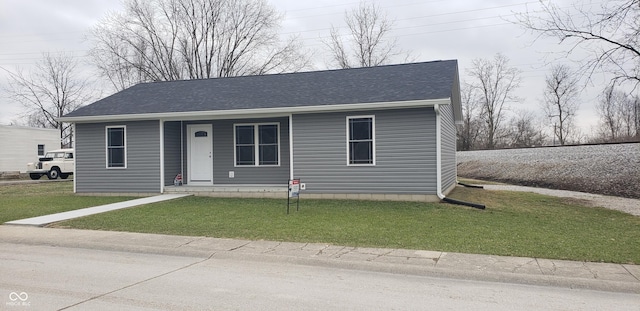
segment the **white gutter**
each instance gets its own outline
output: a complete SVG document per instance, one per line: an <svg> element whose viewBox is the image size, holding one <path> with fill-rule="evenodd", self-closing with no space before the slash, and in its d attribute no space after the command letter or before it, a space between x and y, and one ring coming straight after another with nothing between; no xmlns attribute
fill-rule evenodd
<svg viewBox="0 0 640 311"><path fill-rule="evenodd" d="M442 177L441 164L442 158L441 153L442 149L441 144L442 144L441 139L441 115L439 105L435 103L434 108L436 119L436 153L437 153L436 157L437 185L437 190L436 195L442 200L446 199L444 194L443 194L441 189L442 187Z"/></svg>
<svg viewBox="0 0 640 311"><path fill-rule="evenodd" d="M204 120L256 117L257 114L263 117L271 117L288 116L294 113L317 113L362 110L391 109L426 107L438 105L446 105L451 103L450 97L440 99L404 101L391 102L324 105L292 107L241 109L202 111L154 113L115 115L84 116L72 117L60 117L55 120L62 122L98 122L137 120L154 120L163 119L167 121Z"/></svg>

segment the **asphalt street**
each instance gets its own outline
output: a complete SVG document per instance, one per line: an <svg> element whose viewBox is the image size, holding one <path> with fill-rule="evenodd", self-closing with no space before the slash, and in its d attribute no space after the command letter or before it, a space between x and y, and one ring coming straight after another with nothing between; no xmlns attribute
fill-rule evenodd
<svg viewBox="0 0 640 311"><path fill-rule="evenodd" d="M0 246L0 309L5 310L284 310L549 310L639 310L640 294L611 292L543 286L476 281L304 265L285 261L268 261L216 258L216 253L207 259L197 256L174 256L163 254L143 253L2 242Z"/></svg>

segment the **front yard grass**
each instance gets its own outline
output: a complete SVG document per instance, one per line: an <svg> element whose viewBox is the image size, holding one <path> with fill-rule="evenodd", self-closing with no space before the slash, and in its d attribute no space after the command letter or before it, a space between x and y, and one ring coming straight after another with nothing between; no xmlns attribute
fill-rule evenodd
<svg viewBox="0 0 640 311"><path fill-rule="evenodd" d="M34 184L26 184L0 185L0 224L9 221L63 212L77 209L112 203L128 200L134 198L128 197L100 197L78 196L73 195L73 181L65 181L63 182L46 182Z"/></svg>
<svg viewBox="0 0 640 311"><path fill-rule="evenodd" d="M54 226L83 229L107 230L259 240L326 243L349 246L418 249L455 252L587 261L640 264L640 217L601 208L584 207L583 202L529 193L484 190L480 189L458 188L451 194L452 198L486 204L487 210L478 210L468 207L439 203L361 201L339 200L307 200L302 197L299 211L286 215L286 199L237 199L190 197L66 221Z"/></svg>

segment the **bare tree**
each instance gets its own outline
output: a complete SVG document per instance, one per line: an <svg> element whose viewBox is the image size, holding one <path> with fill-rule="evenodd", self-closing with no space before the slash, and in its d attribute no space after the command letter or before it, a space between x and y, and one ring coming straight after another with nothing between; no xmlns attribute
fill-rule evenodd
<svg viewBox="0 0 640 311"><path fill-rule="evenodd" d="M602 131L601 135L611 141L615 141L619 135L621 125L617 110L618 101L621 94L615 90L613 86L612 86L605 89L605 90L601 96L597 106L598 113L600 117L602 125L601 131Z"/></svg>
<svg viewBox="0 0 640 311"><path fill-rule="evenodd" d="M457 135L458 145L458 150L467 151L479 148L478 143L479 137L482 133L482 122L479 115L479 102L476 93L472 87L466 83L462 83L461 96L463 120L462 124L458 125Z"/></svg>
<svg viewBox="0 0 640 311"><path fill-rule="evenodd" d="M612 84L632 82L636 87L640 82L640 0L615 0L592 2L576 1L572 7L567 9L562 8L550 1L539 0L542 11L529 11L516 15L516 23L542 36L558 38L561 44L568 44L567 56L579 50L588 52L588 56L582 60L583 71L588 72L589 76L599 69L613 73Z"/></svg>
<svg viewBox="0 0 640 311"><path fill-rule="evenodd" d="M93 97L89 88L89 80L80 76L77 59L71 56L62 54L55 56L44 52L43 59L35 64L35 69L27 73L20 70L14 72L4 69L9 74L8 91L10 98L22 104L27 110L27 122L32 126L59 129L62 146L71 146L73 141L73 135L70 124L58 122L57 118L66 114L89 102Z"/></svg>
<svg viewBox="0 0 640 311"><path fill-rule="evenodd" d="M632 96L620 90L615 89L615 87L611 86L605 89L597 105L597 108L601 123L601 131L600 135L602 141L626 141L640 138L640 129L638 126L640 118L639 114L640 110L640 99L636 96Z"/></svg>
<svg viewBox="0 0 640 311"><path fill-rule="evenodd" d="M623 135L628 139L635 138L640 140L640 96L634 96L628 95L622 102L620 109L620 114L622 126L621 130Z"/></svg>
<svg viewBox="0 0 640 311"><path fill-rule="evenodd" d="M513 92L519 87L520 81L520 73L518 69L513 67L509 67L509 59L502 54L496 54L493 59L489 60L485 59L474 59L469 74L471 78L470 86L477 94L481 109L480 115L486 127L486 147L493 150L496 146L498 135L501 128L504 115L503 113L510 101L519 101Z"/></svg>
<svg viewBox="0 0 640 311"><path fill-rule="evenodd" d="M116 89L121 89L141 81L166 81L182 79L196 79L297 71L309 65L309 59L303 54L295 36L283 41L279 40L278 31L282 16L264 0L125 0L125 12L109 14L93 29L91 39L95 44L90 53L101 74L109 79Z"/></svg>
<svg viewBox="0 0 640 311"><path fill-rule="evenodd" d="M530 111L525 110L523 111L519 111L510 121L508 135L509 141L508 143L509 147L518 148L530 147L543 145L546 138L543 132L539 122L536 122L538 119L534 113Z"/></svg>
<svg viewBox="0 0 640 311"><path fill-rule="evenodd" d="M551 73L547 75L542 106L549 120L554 127L553 135L556 137L561 145L565 145L567 139L573 132L575 127L573 123L579 106L579 90L578 86L579 82L577 75L571 72L570 68L564 65L558 65L553 67Z"/></svg>
<svg viewBox="0 0 640 311"><path fill-rule="evenodd" d="M635 136L636 140L640 140L640 95L636 95L633 100L633 107L632 109L634 117L632 121L634 125L635 129Z"/></svg>
<svg viewBox="0 0 640 311"><path fill-rule="evenodd" d="M368 67L381 65L389 63L394 57L405 53L398 49L396 39L389 39L388 37L392 29L393 23L384 13L379 6L371 2L361 1L358 7L349 12L345 12L345 21L349 30L347 36L346 44L342 38L344 36L340 33L339 29L333 26L330 32L330 39L325 43L331 52L331 61L339 68Z"/></svg>

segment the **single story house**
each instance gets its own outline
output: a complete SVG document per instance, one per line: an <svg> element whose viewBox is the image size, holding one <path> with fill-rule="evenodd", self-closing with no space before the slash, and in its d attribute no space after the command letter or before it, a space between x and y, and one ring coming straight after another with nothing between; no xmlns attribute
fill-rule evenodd
<svg viewBox="0 0 640 311"><path fill-rule="evenodd" d="M163 193L173 191L204 191L213 196L248 190L267 193L270 188L287 189L289 179L300 179L306 186L304 197L350 198L435 201L447 194L456 185L456 122L462 121L457 60L427 62L360 68L254 76L146 83L141 83L65 115L59 120L74 123L76 139L75 193ZM174 186L174 177L182 173L184 186Z"/></svg>
<svg viewBox="0 0 640 311"><path fill-rule="evenodd" d="M16 172L25 173L27 169L27 162L37 162L39 157L43 157L48 150L59 149L61 146L60 131L57 129L37 128L21 126L16 126L0 125L0 172Z"/></svg>

